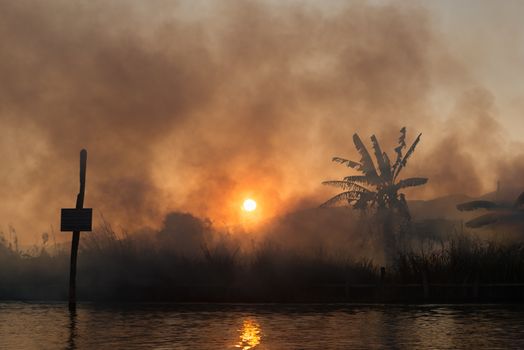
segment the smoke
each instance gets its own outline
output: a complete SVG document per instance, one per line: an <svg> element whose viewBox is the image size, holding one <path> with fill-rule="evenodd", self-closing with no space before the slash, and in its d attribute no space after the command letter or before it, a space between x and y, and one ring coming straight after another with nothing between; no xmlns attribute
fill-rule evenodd
<svg viewBox="0 0 524 350"><path fill-rule="evenodd" d="M201 220L188 213L181 213L175 212L173 213L169 213L166 217L162 229L157 233L157 237L162 246L168 246L173 250L184 256L195 256L202 252L203 246L211 234L211 223L207 220Z"/></svg>
<svg viewBox="0 0 524 350"><path fill-rule="evenodd" d="M78 150L89 149L86 202L119 227L131 230L147 225L160 229L171 220L165 215L174 211L190 212L221 225L234 225L243 221L239 206L245 196L254 196L259 202L259 216L266 219L321 202L332 193L318 184L323 180L344 175L346 170L329 162L333 155L356 157L350 137L355 130L365 137L375 132L388 150L393 148L399 127L407 125L410 136L423 132L422 141L406 172L431 178L429 185L412 195L427 197L457 192L475 195L492 188L499 171L497 160L513 156L505 139L492 93L474 79L464 63L450 54L429 10L415 3L370 3L356 0L329 12L308 3L296 2L280 5L263 2L230 0L217 3L152 2L48 1L0 1L0 121L3 133L0 143L0 223L16 225L23 238L30 242L52 226L58 227L58 208L73 206L77 188ZM440 108L439 100L449 98L455 106L449 111ZM500 166L506 176L509 160Z"/></svg>

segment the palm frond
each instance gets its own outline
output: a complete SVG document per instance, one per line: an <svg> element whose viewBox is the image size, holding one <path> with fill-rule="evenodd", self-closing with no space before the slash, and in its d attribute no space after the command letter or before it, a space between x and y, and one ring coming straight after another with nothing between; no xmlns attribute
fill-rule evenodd
<svg viewBox="0 0 524 350"><path fill-rule="evenodd" d="M391 182L392 180L392 168L390 159L387 153L385 152L383 152L383 157L387 167L389 169L388 172L388 178Z"/></svg>
<svg viewBox="0 0 524 350"><path fill-rule="evenodd" d="M402 151L406 146L405 140L406 136L406 129L407 128L403 127L400 130L400 136L398 140L398 146L394 149L397 155L396 161L395 162L392 168L394 173L396 169L400 164L403 157Z"/></svg>
<svg viewBox="0 0 524 350"><path fill-rule="evenodd" d="M345 176L344 181L354 182L363 184L371 186L375 186L380 183L380 179L378 178L374 178L369 176L363 175L356 175L352 176Z"/></svg>
<svg viewBox="0 0 524 350"><path fill-rule="evenodd" d="M348 205L350 202L355 200L359 198L358 194L357 196L353 191L346 191L348 192L343 192L333 197L327 201L323 203L320 207L329 207L342 201L346 201Z"/></svg>
<svg viewBox="0 0 524 350"><path fill-rule="evenodd" d="M496 224L507 224L514 223L520 221L524 221L524 213L520 212L500 212L496 213L489 213L476 218L467 222L466 221L466 226L472 228L478 228L484 226Z"/></svg>
<svg viewBox="0 0 524 350"><path fill-rule="evenodd" d="M398 166L398 168L396 171L394 178L396 178L399 174L402 168L406 166L407 162L407 161L414 152L415 149L419 142L420 142L421 134L419 134L413 143L408 150Z"/></svg>
<svg viewBox="0 0 524 350"><path fill-rule="evenodd" d="M333 157L332 160L333 161L338 163L345 164L349 167L356 169L360 169L362 166L360 163L350 160L338 157Z"/></svg>
<svg viewBox="0 0 524 350"><path fill-rule="evenodd" d="M472 201L463 203L457 205L457 209L460 211L470 211L480 209L494 210L498 209L502 209L505 208L496 203L491 201L481 200L474 200L476 201Z"/></svg>
<svg viewBox="0 0 524 350"><path fill-rule="evenodd" d="M360 170L366 175L374 177L378 177L372 158L371 158L367 149L360 138L356 132L353 136L354 143L357 150L360 154L361 158L360 162L362 166L359 170Z"/></svg>
<svg viewBox="0 0 524 350"><path fill-rule="evenodd" d="M360 192L371 192L366 188L354 182L348 181L330 180L332 181L323 181L322 184L330 186L339 187L345 190L355 191Z"/></svg>
<svg viewBox="0 0 524 350"><path fill-rule="evenodd" d="M403 189L401 188L420 186L426 184L428 180L428 178L409 178L401 180L396 184L397 189Z"/></svg>
<svg viewBox="0 0 524 350"><path fill-rule="evenodd" d="M501 216L499 214L495 213L489 213L476 218L467 222L466 223L465 225L470 228L477 228L488 225L493 224L501 220Z"/></svg>
<svg viewBox="0 0 524 350"><path fill-rule="evenodd" d="M399 146L403 147L402 148L406 146L405 140L406 136L406 127L402 127L400 130L400 134L401 134L399 138Z"/></svg>
<svg viewBox="0 0 524 350"><path fill-rule="evenodd" d="M377 160L377 164L380 171L380 175L383 180L386 181L390 178L391 170L390 166L384 157L385 152L384 154L382 151L379 143L378 140L375 135L372 135L371 138L372 143L376 160Z"/></svg>

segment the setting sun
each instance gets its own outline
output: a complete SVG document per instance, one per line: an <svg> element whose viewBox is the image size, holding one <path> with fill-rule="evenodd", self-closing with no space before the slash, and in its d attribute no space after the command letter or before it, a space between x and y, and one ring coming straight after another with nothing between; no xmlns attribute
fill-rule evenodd
<svg viewBox="0 0 524 350"><path fill-rule="evenodd" d="M250 198L246 198L243 203L242 208L244 211L251 212L255 210L257 206L257 205L256 201Z"/></svg>

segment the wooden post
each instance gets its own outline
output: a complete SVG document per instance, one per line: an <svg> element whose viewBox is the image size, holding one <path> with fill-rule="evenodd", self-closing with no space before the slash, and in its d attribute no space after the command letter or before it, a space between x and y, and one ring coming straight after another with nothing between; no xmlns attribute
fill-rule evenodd
<svg viewBox="0 0 524 350"><path fill-rule="evenodd" d="M69 309L73 311L76 307L76 276L77 258L80 235L80 231L73 231L71 250L70 267L69 290ZM82 149L80 153L80 189L77 198L76 205L76 209L83 209L84 200L86 175L87 152L85 149Z"/></svg>

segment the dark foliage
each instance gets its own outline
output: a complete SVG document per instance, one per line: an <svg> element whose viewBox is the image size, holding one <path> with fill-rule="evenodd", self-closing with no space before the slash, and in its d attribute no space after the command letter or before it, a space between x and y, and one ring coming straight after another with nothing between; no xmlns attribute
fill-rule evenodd
<svg viewBox="0 0 524 350"><path fill-rule="evenodd" d="M524 191L518 197L512 206L506 203L496 203L491 201L481 200L477 200L464 203L457 205L457 209L460 211L470 211L480 209L485 209L492 212L485 214L466 222L466 226L472 228L479 228L485 226L499 224L507 224L524 223L524 210L522 206L524 202Z"/></svg>

